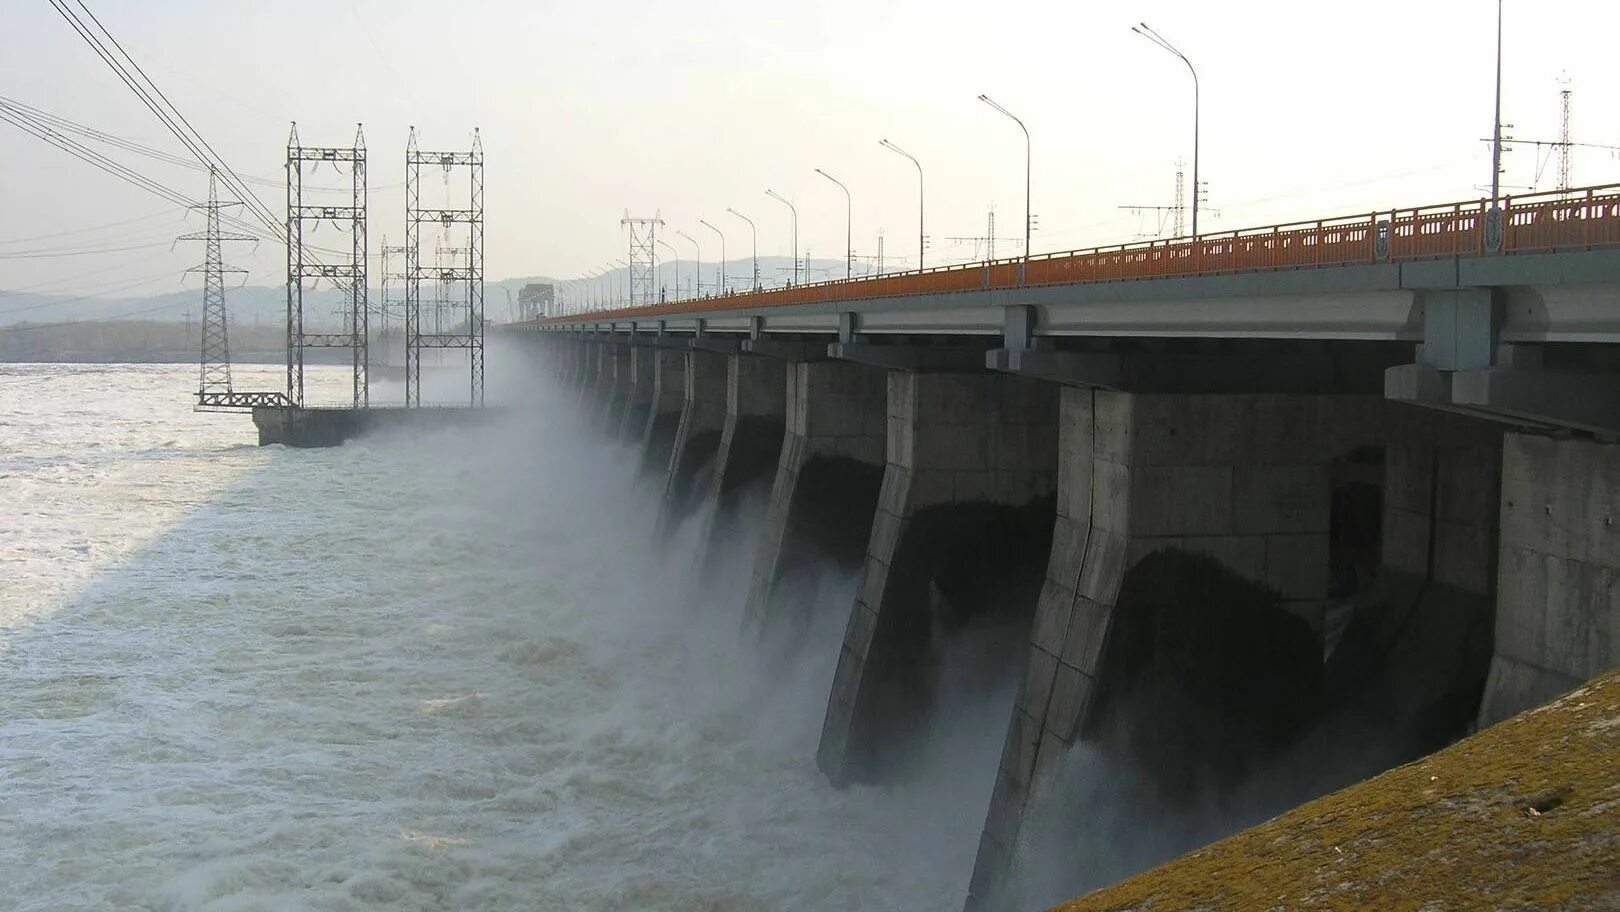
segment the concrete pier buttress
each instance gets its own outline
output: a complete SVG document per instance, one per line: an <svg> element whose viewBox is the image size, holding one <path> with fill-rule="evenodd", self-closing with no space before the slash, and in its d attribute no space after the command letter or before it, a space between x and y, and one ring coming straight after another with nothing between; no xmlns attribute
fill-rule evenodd
<svg viewBox="0 0 1620 912"><path fill-rule="evenodd" d="M785 375L785 427L762 538L757 550L745 610L745 625L757 630L766 621L777 589L786 581L808 587L810 581L793 579L796 571L809 569L820 559L859 566L859 545L848 545L867 540L883 471L886 424L886 376L883 370L845 361L789 362ZM858 553L839 553L844 548Z"/></svg>
<svg viewBox="0 0 1620 912"><path fill-rule="evenodd" d="M652 381L652 391L641 441L642 451L641 472L658 476L661 480L667 475L670 459L685 403L686 352L673 348L656 347L649 349Z"/></svg>
<svg viewBox="0 0 1620 912"><path fill-rule="evenodd" d="M987 545L976 536L1017 534L988 531L986 504L1017 509L1045 499L1047 507L1034 518L1042 542L1051 522L1050 501L1057 487L1058 386L1043 381L1003 374L917 373L895 370L888 372L886 465L857 595L844 638L818 752L819 768L836 784L888 774L894 765L892 750L884 759L883 741L905 740L890 728L912 722L928 708L915 692L930 690L930 674L903 667L920 665L917 656L942 644L927 642L942 623L940 600L955 593L941 593L949 569L929 566L930 551L951 551L945 542L959 540L968 552L982 553ZM982 593L976 593L954 608L964 614L984 609ZM921 529L924 510L963 507L963 512L939 513Z"/></svg>
<svg viewBox="0 0 1620 912"><path fill-rule="evenodd" d="M727 355L694 349L685 353L684 401L669 460L668 475L661 508L661 524L678 523L692 512L701 496L707 495L712 489L711 477L726 417Z"/></svg>
<svg viewBox="0 0 1620 912"><path fill-rule="evenodd" d="M636 444L640 443L643 438L655 389L655 349L643 346L630 346L629 351L630 359L630 381L620 423L617 428L609 428L609 433L617 439Z"/></svg>
<svg viewBox="0 0 1620 912"><path fill-rule="evenodd" d="M744 354L733 354L726 357L725 419L713 477L714 497L721 513L729 513L736 505L734 499L746 485L763 477L767 478L779 459L785 427L786 399L786 377L793 369L791 362Z"/></svg>
<svg viewBox="0 0 1620 912"><path fill-rule="evenodd" d="M785 430L786 373L792 369L790 362L759 356L733 353L726 356L725 416L706 495L713 506L710 525L705 532L703 565L707 576L724 564L739 565L745 570L751 568L757 539L744 536L765 513L769 488L780 456Z"/></svg>
<svg viewBox="0 0 1620 912"><path fill-rule="evenodd" d="M1503 449L1500 542L1494 652L1479 721L1485 726L1547 701L1620 664L1620 445L1512 433L1506 436Z"/></svg>
<svg viewBox="0 0 1620 912"><path fill-rule="evenodd" d="M1064 387L1059 427L1057 503L1050 557L1030 639L1025 676L1016 701L975 869L968 908L976 908L1009 866L1030 785L1042 769L1055 763L1078 737L1095 694L1106 637L1126 572L1150 552L1171 548L1207 554L1249 580L1275 589L1286 602L1308 603L1324 599L1329 584L1330 462L1359 443L1380 437L1376 425L1382 404L1371 397L1300 395L1196 395L1136 394Z"/></svg>
<svg viewBox="0 0 1620 912"><path fill-rule="evenodd" d="M609 345L604 352L600 387L602 391L602 410L598 425L611 436L622 421L630 390L632 377L631 361L632 349L626 345Z"/></svg>

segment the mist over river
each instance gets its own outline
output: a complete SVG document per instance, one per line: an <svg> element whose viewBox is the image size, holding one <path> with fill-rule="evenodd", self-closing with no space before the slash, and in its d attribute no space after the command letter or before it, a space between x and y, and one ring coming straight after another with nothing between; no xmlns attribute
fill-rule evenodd
<svg viewBox="0 0 1620 912"><path fill-rule="evenodd" d="M815 748L849 602L838 600L792 648L762 647L739 634L744 558L716 579L695 579L696 520L664 542L653 538L656 493L635 482L634 453L593 439L571 399L520 373L492 346L490 396L523 406L490 427L366 438L329 450L260 449L246 415L192 413L193 366L0 365L0 910L184 910L959 909L971 868L1012 691L962 695L931 737L936 765L905 786L832 789L814 767ZM343 369L311 367L312 399L339 400L348 381ZM238 368L237 388L276 388L274 368ZM461 375L440 379L439 399L462 390Z"/></svg>

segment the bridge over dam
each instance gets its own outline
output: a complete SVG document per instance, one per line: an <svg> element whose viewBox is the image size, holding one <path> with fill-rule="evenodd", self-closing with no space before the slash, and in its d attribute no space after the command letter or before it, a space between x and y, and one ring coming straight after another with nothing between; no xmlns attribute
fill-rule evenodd
<svg viewBox="0 0 1620 912"><path fill-rule="evenodd" d="M834 784L903 780L953 675L977 674L941 657L966 642L977 667L1018 676L967 907L1002 908L1040 841L1031 822L1078 793L1064 786L1079 745L1112 759L1149 803L1173 810L1277 780L1300 782L1295 801L1436 749L1620 664L1620 186L1405 210L1198 237L546 317L503 327L561 382L575 386L602 436L641 447L641 471L661 489L660 522L703 521L709 552L752 562L744 616L751 632L794 627L813 611L848 618L816 761ZM829 565L858 578L852 602L834 602L818 588Z"/></svg>

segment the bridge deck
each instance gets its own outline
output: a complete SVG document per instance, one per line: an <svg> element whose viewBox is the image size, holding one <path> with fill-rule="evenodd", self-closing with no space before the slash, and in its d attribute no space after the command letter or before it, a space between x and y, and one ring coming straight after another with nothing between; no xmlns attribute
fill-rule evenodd
<svg viewBox="0 0 1620 912"><path fill-rule="evenodd" d="M1485 200L1241 230L1172 241L1157 241L945 267L896 274L565 315L511 324L508 329L525 330L704 319L712 331L746 331L746 315L769 314L773 331L836 332L836 313L853 309L887 315L862 320L862 332L999 332L999 308L1011 304L1108 303L1130 308L1130 313L1088 314L1115 327L1070 324L1069 333L1116 332L1133 325L1161 335L1139 305L1149 298L1196 307L1206 298L1249 296L1247 320L1206 307L1170 318L1173 323L1193 322L1175 334L1320 335L1341 338L1411 338L1411 289L1495 285L1534 285L1536 272L1554 276L1556 284L1612 282L1616 274L1613 257L1566 257L1559 254L1620 251L1620 184L1508 198L1503 202L1499 244ZM1266 296L1289 317L1277 326L1254 326L1253 296ZM1043 331L1063 334L1064 319L1042 320ZM1572 337L1594 339L1587 314ZM1327 291L1355 298L1331 301L1308 302ZM1139 294L1124 290L1144 280L1159 288ZM1598 335L1608 339L1620 326L1604 325ZM1352 312L1344 303L1366 304ZM1256 283L1262 274L1279 277Z"/></svg>

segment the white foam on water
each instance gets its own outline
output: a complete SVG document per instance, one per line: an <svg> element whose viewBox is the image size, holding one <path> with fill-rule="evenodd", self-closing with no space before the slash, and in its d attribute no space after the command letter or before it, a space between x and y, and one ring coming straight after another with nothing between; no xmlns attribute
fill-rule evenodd
<svg viewBox="0 0 1620 912"><path fill-rule="evenodd" d="M0 367L0 908L129 910L959 909L972 861L1006 709L990 701L985 723L947 716L944 723L975 732L971 763L952 754L914 786L832 789L814 767L815 747L849 602L836 600L787 659L739 636L738 580L694 579L699 518L663 542L652 538L653 500L635 484L634 453L587 440L570 403L555 395L500 426L367 438L330 450L255 449L244 417L191 414L184 393L193 376L186 367ZM340 370L311 368L312 381L339 395L347 381Z"/></svg>

